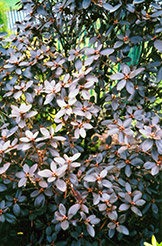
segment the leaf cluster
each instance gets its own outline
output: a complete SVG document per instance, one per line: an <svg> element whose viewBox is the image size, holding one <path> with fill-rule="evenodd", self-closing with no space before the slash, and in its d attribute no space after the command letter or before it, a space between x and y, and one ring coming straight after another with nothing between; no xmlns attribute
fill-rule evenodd
<svg viewBox="0 0 162 246"><path fill-rule="evenodd" d="M112 244L126 244L133 239L142 245L146 238L150 238L152 234L159 232L160 210L162 180L161 176L162 166L162 122L161 101L162 89L161 85L162 75L161 55L162 51L162 6L161 1L127 0L102 1L90 0L41 0L20 0L21 8L27 13L23 22L17 22L17 33L6 37L6 33L0 33L0 150L0 223L20 225L24 222L27 226L23 230L26 245L70 245L74 246L87 245L94 246Z"/></svg>

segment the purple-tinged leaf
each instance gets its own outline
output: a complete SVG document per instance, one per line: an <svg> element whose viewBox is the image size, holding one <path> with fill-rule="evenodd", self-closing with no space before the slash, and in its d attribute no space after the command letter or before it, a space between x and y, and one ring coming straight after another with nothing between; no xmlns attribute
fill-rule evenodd
<svg viewBox="0 0 162 246"><path fill-rule="evenodd" d="M18 127L16 126L12 128L7 132L7 137L9 137L13 135L18 129Z"/></svg>
<svg viewBox="0 0 162 246"><path fill-rule="evenodd" d="M42 127L40 128L40 132L41 132L43 136L48 137L50 137L50 133L49 132L46 128Z"/></svg>
<svg viewBox="0 0 162 246"><path fill-rule="evenodd" d="M5 217L3 213L1 216L0 214L0 222L4 223L5 221Z"/></svg>
<svg viewBox="0 0 162 246"><path fill-rule="evenodd" d="M156 41L155 39L154 46L154 47L160 51L161 53L162 51L162 41L158 39Z"/></svg>
<svg viewBox="0 0 162 246"><path fill-rule="evenodd" d="M155 16L155 18L161 16L162 16L162 10L158 10L160 11L156 11L150 16L154 18Z"/></svg>
<svg viewBox="0 0 162 246"><path fill-rule="evenodd" d="M19 91L14 94L14 98L16 99L20 98L21 94L22 96L22 91Z"/></svg>
<svg viewBox="0 0 162 246"><path fill-rule="evenodd" d="M114 52L114 49L110 48L106 48L108 49L105 49L100 52L102 54L100 55L108 56Z"/></svg>
<svg viewBox="0 0 162 246"><path fill-rule="evenodd" d="M95 215L92 219L91 216L89 216L90 220L92 225L95 225L99 223L100 221L100 219L98 217L97 219Z"/></svg>
<svg viewBox="0 0 162 246"><path fill-rule="evenodd" d="M89 100L90 98L90 94L88 90L83 90L82 92L82 96L85 100Z"/></svg>
<svg viewBox="0 0 162 246"><path fill-rule="evenodd" d="M103 6L103 8L109 11L110 11L110 13L114 12L118 9L120 8L121 4L117 4L116 6L113 6L108 3L104 3Z"/></svg>
<svg viewBox="0 0 162 246"><path fill-rule="evenodd" d="M98 163L102 162L103 159L103 155L100 153L99 153L96 158L96 162Z"/></svg>
<svg viewBox="0 0 162 246"><path fill-rule="evenodd" d="M58 99L57 102L58 106L61 108L66 106L67 105L63 99Z"/></svg>
<svg viewBox="0 0 162 246"><path fill-rule="evenodd" d="M31 139L29 138L33 138L33 133L31 131L27 130L26 129L25 134L27 137L27 138Z"/></svg>
<svg viewBox="0 0 162 246"><path fill-rule="evenodd" d="M7 163L3 165L4 166L0 168L0 174L1 174L5 173L10 166L10 163Z"/></svg>
<svg viewBox="0 0 162 246"><path fill-rule="evenodd" d="M39 190L34 190L30 195L31 197L35 197L39 195Z"/></svg>
<svg viewBox="0 0 162 246"><path fill-rule="evenodd" d="M126 8L129 12L134 13L135 9L135 6L132 4L128 4L127 3ZM145 0L141 0L143 1Z"/></svg>
<svg viewBox="0 0 162 246"><path fill-rule="evenodd" d="M128 229L124 226L123 225L119 225L116 229L117 231L125 235L129 235L129 233Z"/></svg>
<svg viewBox="0 0 162 246"><path fill-rule="evenodd" d="M112 188L112 183L108 180L104 179L103 181L102 179L102 185L107 188Z"/></svg>
<svg viewBox="0 0 162 246"><path fill-rule="evenodd" d="M117 41L114 45L114 49L120 48L123 44L123 41Z"/></svg>
<svg viewBox="0 0 162 246"><path fill-rule="evenodd" d="M25 94L26 101L30 103L31 104L33 104L34 99L32 94L31 94L27 92Z"/></svg>
<svg viewBox="0 0 162 246"><path fill-rule="evenodd" d="M131 164L134 166L139 166L143 164L143 160L142 160L139 158L133 158L135 159L131 160Z"/></svg>
<svg viewBox="0 0 162 246"><path fill-rule="evenodd" d="M107 170L105 169L101 171L100 176L102 178L106 177L107 173Z"/></svg>
<svg viewBox="0 0 162 246"><path fill-rule="evenodd" d="M142 206L147 202L145 200L141 199L139 200L137 200L136 203L137 206Z"/></svg>
<svg viewBox="0 0 162 246"><path fill-rule="evenodd" d="M13 211L16 216L19 216L21 211L20 207L17 203L13 205Z"/></svg>
<svg viewBox="0 0 162 246"><path fill-rule="evenodd" d="M90 81L88 82L83 86L88 89L92 87L94 85L94 81Z"/></svg>
<svg viewBox="0 0 162 246"><path fill-rule="evenodd" d="M88 175L84 177L84 180L88 182L95 182L96 181L96 177L93 175Z"/></svg>
<svg viewBox="0 0 162 246"><path fill-rule="evenodd" d="M124 74L118 72L114 74L109 77L113 80L119 80L124 78Z"/></svg>
<svg viewBox="0 0 162 246"><path fill-rule="evenodd" d="M82 5L83 9L87 9L90 5L91 4L91 0L83 0L83 1Z"/></svg>
<svg viewBox="0 0 162 246"><path fill-rule="evenodd" d="M0 192L2 192L6 190L7 190L7 186L1 183L0 184Z"/></svg>
<svg viewBox="0 0 162 246"><path fill-rule="evenodd" d="M110 13L112 13L119 9L121 7L122 3L118 4L117 5L113 7L114 8L110 10Z"/></svg>
<svg viewBox="0 0 162 246"><path fill-rule="evenodd" d="M123 89L124 88L126 84L126 80L124 79L122 79L122 80L118 82L117 86L117 90L119 90L119 91Z"/></svg>
<svg viewBox="0 0 162 246"><path fill-rule="evenodd" d="M83 126L85 129L92 129L94 127L92 125L88 123L84 123Z"/></svg>
<svg viewBox="0 0 162 246"><path fill-rule="evenodd" d="M93 205L97 205L100 201L100 195L95 193L93 193ZM101 204L104 206L106 204ZM104 210L99 210L102 211Z"/></svg>
<svg viewBox="0 0 162 246"><path fill-rule="evenodd" d="M74 154L71 158L72 161L74 161L78 159L81 155L81 153L78 153Z"/></svg>
<svg viewBox="0 0 162 246"><path fill-rule="evenodd" d="M134 134L133 130L129 129L131 128L127 128L123 131L126 135L131 136L135 135Z"/></svg>
<svg viewBox="0 0 162 246"><path fill-rule="evenodd" d="M124 64L123 64L122 68L122 72L127 75L130 73L130 67L128 65Z"/></svg>
<svg viewBox="0 0 162 246"><path fill-rule="evenodd" d="M122 214L122 216L121 214L118 220L122 225L126 220L126 214Z"/></svg>
<svg viewBox="0 0 162 246"><path fill-rule="evenodd" d="M34 165L30 167L29 174L29 176L33 176L33 175L36 170L38 166L38 164L34 164Z"/></svg>
<svg viewBox="0 0 162 246"><path fill-rule="evenodd" d="M58 67L56 70L55 74L57 77L61 76L61 75L63 71L61 67Z"/></svg>
<svg viewBox="0 0 162 246"><path fill-rule="evenodd" d="M78 72L82 67L82 63L81 59L77 59L75 63L75 67Z"/></svg>
<svg viewBox="0 0 162 246"><path fill-rule="evenodd" d="M104 9L109 10L107 11L113 10L114 7L108 3L104 3L103 6Z"/></svg>
<svg viewBox="0 0 162 246"><path fill-rule="evenodd" d="M66 214L66 210L65 206L61 203L60 205L59 203L59 211L62 216L64 216Z"/></svg>
<svg viewBox="0 0 162 246"><path fill-rule="evenodd" d="M33 117L39 113L35 111L30 111L32 112L27 113L25 117L28 119L29 118Z"/></svg>
<svg viewBox="0 0 162 246"><path fill-rule="evenodd" d="M45 197L43 193L41 193L41 194L37 196L34 202L34 205L36 208L40 208L44 206L45 202Z"/></svg>
<svg viewBox="0 0 162 246"><path fill-rule="evenodd" d="M123 146L119 148L118 151L119 154L123 153L124 151L128 149L128 147L127 146Z"/></svg>
<svg viewBox="0 0 162 246"><path fill-rule="evenodd" d="M131 81L127 81L126 84L126 90L131 94L133 94L135 90L134 87L133 83Z"/></svg>
<svg viewBox="0 0 162 246"><path fill-rule="evenodd" d="M159 154L162 154L162 140L156 140L155 143L157 147Z"/></svg>
<svg viewBox="0 0 162 246"><path fill-rule="evenodd" d="M95 231L93 227L89 224L87 224L87 231L91 237L94 237L95 235Z"/></svg>
<svg viewBox="0 0 162 246"><path fill-rule="evenodd" d="M141 41L142 43L143 39L143 38L139 36L134 36L130 38L130 41L134 44L140 44Z"/></svg>
<svg viewBox="0 0 162 246"><path fill-rule="evenodd" d="M117 128L113 128L109 130L108 131L108 135L113 135L118 133L119 131L119 129Z"/></svg>
<svg viewBox="0 0 162 246"><path fill-rule="evenodd" d="M22 177L18 183L18 187L21 187L25 185L27 180L25 177L23 179Z"/></svg>
<svg viewBox="0 0 162 246"><path fill-rule="evenodd" d="M125 120L123 124L124 127L126 128L131 126L132 120L133 119L129 118Z"/></svg>
<svg viewBox="0 0 162 246"><path fill-rule="evenodd" d="M125 173L127 177L130 177L132 173L132 171L130 165L126 165L125 169Z"/></svg>
<svg viewBox="0 0 162 246"><path fill-rule="evenodd" d="M44 105L46 105L50 103L51 103L54 98L54 94L48 94L46 97L45 102L44 100Z"/></svg>
<svg viewBox="0 0 162 246"><path fill-rule="evenodd" d="M81 128L79 131L79 133L83 139L84 138L86 137L86 132L84 128Z"/></svg>
<svg viewBox="0 0 162 246"><path fill-rule="evenodd" d="M153 213L158 214L159 210L156 204L154 203L152 203L152 209Z"/></svg>
<svg viewBox="0 0 162 246"><path fill-rule="evenodd" d="M111 104L113 109L113 110L117 110L117 109L119 105L118 101L119 100L116 99L112 100Z"/></svg>
<svg viewBox="0 0 162 246"><path fill-rule="evenodd" d="M26 142L26 143L30 141L27 137L24 137L20 138L21 143L22 142Z"/></svg>
<svg viewBox="0 0 162 246"><path fill-rule="evenodd" d="M65 137L59 136L55 136L51 139L59 141L65 141L67 139Z"/></svg>
<svg viewBox="0 0 162 246"><path fill-rule="evenodd" d="M148 169L152 169L155 165L155 163L153 162L147 161L144 165L145 168Z"/></svg>
<svg viewBox="0 0 162 246"><path fill-rule="evenodd" d="M68 218L70 219L77 213L80 208L80 204L75 204L71 206L68 211Z"/></svg>
<svg viewBox="0 0 162 246"><path fill-rule="evenodd" d="M89 55L93 55L94 53L94 49L92 48L87 48L86 47L85 52L87 56Z"/></svg>
<svg viewBox="0 0 162 246"><path fill-rule="evenodd" d="M73 98L78 95L79 91L79 89L76 89L72 90L69 94L69 98Z"/></svg>
<svg viewBox="0 0 162 246"><path fill-rule="evenodd" d="M127 182L125 186L127 192L130 193L131 193L131 185Z"/></svg>
<svg viewBox="0 0 162 246"><path fill-rule="evenodd" d="M140 68L139 68L135 70L130 73L130 79L134 78L136 76L141 73L146 69L142 67Z"/></svg>
<svg viewBox="0 0 162 246"><path fill-rule="evenodd" d="M152 168L151 173L153 176L157 175L159 172L159 168L160 167L156 166Z"/></svg>
<svg viewBox="0 0 162 246"><path fill-rule="evenodd" d="M140 199L141 199L142 195L142 192L138 191L139 192L136 192L135 196L133 198L133 202L135 202Z"/></svg>
<svg viewBox="0 0 162 246"><path fill-rule="evenodd" d="M24 164L23 169L24 172L27 173L29 172L29 166L26 164Z"/></svg>
<svg viewBox="0 0 162 246"><path fill-rule="evenodd" d="M125 211L129 209L130 207L130 205L126 204L121 204L119 207L119 211Z"/></svg>
<svg viewBox="0 0 162 246"><path fill-rule="evenodd" d="M67 230L69 227L69 222L66 220L65 220L61 222L61 227L63 230Z"/></svg>
<svg viewBox="0 0 162 246"><path fill-rule="evenodd" d="M16 222L16 218L13 214L7 213L5 214L6 220L7 222L11 224L15 224Z"/></svg>
<svg viewBox="0 0 162 246"><path fill-rule="evenodd" d="M89 66L93 63L94 59L94 56L91 56L87 58L84 63L85 66Z"/></svg>
<svg viewBox="0 0 162 246"><path fill-rule="evenodd" d="M139 4L144 2L146 0L134 0L133 3L134 4Z"/></svg>
<svg viewBox="0 0 162 246"><path fill-rule="evenodd" d="M52 176L52 172L48 169L44 169L44 170L38 172L38 174L39 176L48 178L48 177Z"/></svg>
<svg viewBox="0 0 162 246"><path fill-rule="evenodd" d="M66 111L67 110L63 109L59 111L58 112L55 116L56 119L58 119L63 116L66 112Z"/></svg>
<svg viewBox="0 0 162 246"><path fill-rule="evenodd" d="M32 107L32 105L26 105L24 102L22 105L21 103L20 110L21 111L24 113L28 112Z"/></svg>
<svg viewBox="0 0 162 246"><path fill-rule="evenodd" d="M130 203L131 203L132 198L131 197L128 193L125 193L125 200Z"/></svg>
<svg viewBox="0 0 162 246"><path fill-rule="evenodd" d="M161 67L158 72L157 77L157 82L160 82L162 79L162 67Z"/></svg>
<svg viewBox="0 0 162 246"><path fill-rule="evenodd" d="M47 188L48 186L47 182L46 182L42 180L43 181L39 181L39 186L43 188Z"/></svg>
<svg viewBox="0 0 162 246"><path fill-rule="evenodd" d="M108 228L111 229L115 229L116 227L115 223L111 222L109 223L108 224Z"/></svg>
<svg viewBox="0 0 162 246"><path fill-rule="evenodd" d="M108 217L112 220L116 221L118 216L117 212L115 211L111 211L113 212L108 212Z"/></svg>
<svg viewBox="0 0 162 246"><path fill-rule="evenodd" d="M65 159L61 157L55 157L54 160L59 164L64 165L65 163Z"/></svg>
<svg viewBox="0 0 162 246"><path fill-rule="evenodd" d="M66 188L66 184L63 180L59 179L55 182L57 188L60 190L60 191L65 192Z"/></svg>
<svg viewBox="0 0 162 246"><path fill-rule="evenodd" d="M131 209L135 214L141 217L142 217L142 213L137 207L133 206L132 205Z"/></svg>
<svg viewBox="0 0 162 246"><path fill-rule="evenodd" d="M153 144L153 140L149 139L145 140L142 144L142 148L144 152L146 152L152 148Z"/></svg>

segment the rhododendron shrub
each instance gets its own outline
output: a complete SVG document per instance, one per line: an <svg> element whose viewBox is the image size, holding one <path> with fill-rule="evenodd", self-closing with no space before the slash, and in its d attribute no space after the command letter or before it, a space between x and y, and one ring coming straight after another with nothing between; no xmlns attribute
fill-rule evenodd
<svg viewBox="0 0 162 246"><path fill-rule="evenodd" d="M95 0L21 0L21 8L27 13L23 22L17 22L17 32L8 36L4 33L0 33L0 72L0 193L0 223L2 239L5 243L9 242L10 235L4 236L4 225L13 230L21 230L24 234L23 245L70 245L74 246L87 245L124 245L132 240L142 243L154 233L159 232L160 210L159 211L162 161L162 128L161 95L162 65L161 61L162 45L162 5L160 1L128 0L99 1Z"/></svg>

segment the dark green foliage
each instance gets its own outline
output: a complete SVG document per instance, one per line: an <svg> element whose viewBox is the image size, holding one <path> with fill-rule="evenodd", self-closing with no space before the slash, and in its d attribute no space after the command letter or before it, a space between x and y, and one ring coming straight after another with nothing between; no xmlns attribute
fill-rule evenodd
<svg viewBox="0 0 162 246"><path fill-rule="evenodd" d="M33 0L21 0L22 9L28 13L23 23L17 23L17 34L5 38L6 33L1 33L0 88L0 127L1 131L0 142L0 218L1 234L6 235L5 228L11 228L11 234L2 238L4 244L10 243L10 238L15 242L19 236L24 238L20 245L48 246L52 245L83 246L116 245L120 246L129 245L133 240L133 245L141 245L154 234L160 233L160 219L162 152L161 88L162 70L161 60L162 44L162 6L160 1L129 1L66 0L62 1L46 0L41 1ZM136 53L136 58L131 56ZM23 235L17 233L23 231Z"/></svg>

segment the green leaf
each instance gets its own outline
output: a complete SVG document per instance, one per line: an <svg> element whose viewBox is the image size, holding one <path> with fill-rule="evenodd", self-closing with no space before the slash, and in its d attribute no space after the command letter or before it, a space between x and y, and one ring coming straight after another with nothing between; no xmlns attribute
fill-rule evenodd
<svg viewBox="0 0 162 246"><path fill-rule="evenodd" d="M152 246L152 245L146 242L144 242L144 245L147 246Z"/></svg>
<svg viewBox="0 0 162 246"><path fill-rule="evenodd" d="M152 239L152 244L153 246L157 246L157 242L155 236L153 234Z"/></svg>

